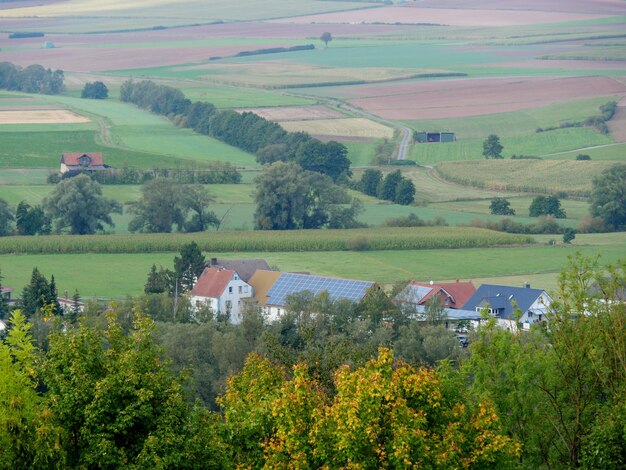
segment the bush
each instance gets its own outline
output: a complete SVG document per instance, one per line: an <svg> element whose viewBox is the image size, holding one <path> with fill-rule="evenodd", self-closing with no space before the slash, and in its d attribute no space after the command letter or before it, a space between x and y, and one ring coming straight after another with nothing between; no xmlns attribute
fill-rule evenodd
<svg viewBox="0 0 626 470"><path fill-rule="evenodd" d="M100 81L98 81L91 83L86 83L81 93L81 98L94 99L106 99L108 96L108 89L104 83Z"/></svg>
<svg viewBox="0 0 626 470"><path fill-rule="evenodd" d="M586 154L579 154L576 156L576 160L579 161L586 161L591 160L591 159L590 155Z"/></svg>
<svg viewBox="0 0 626 470"><path fill-rule="evenodd" d="M567 228L564 230L563 237L563 242L568 244L572 242L571 241L575 239L576 231L575 229L571 228Z"/></svg>

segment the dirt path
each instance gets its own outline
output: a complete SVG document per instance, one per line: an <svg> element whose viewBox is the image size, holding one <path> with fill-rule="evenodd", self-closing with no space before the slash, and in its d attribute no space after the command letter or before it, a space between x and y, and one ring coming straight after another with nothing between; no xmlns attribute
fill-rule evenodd
<svg viewBox="0 0 626 470"><path fill-rule="evenodd" d="M622 97L622 99L618 102L615 114L611 120L606 123L608 127L611 135L615 140L617 142L623 143L626 142L626 97Z"/></svg>

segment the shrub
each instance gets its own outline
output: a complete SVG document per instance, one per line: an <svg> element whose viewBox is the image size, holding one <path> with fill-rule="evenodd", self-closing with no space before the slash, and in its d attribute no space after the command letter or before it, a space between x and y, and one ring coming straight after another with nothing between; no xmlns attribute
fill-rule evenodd
<svg viewBox="0 0 626 470"><path fill-rule="evenodd" d="M591 159L590 155L586 154L579 154L576 156L576 160L579 161L584 161L591 160Z"/></svg>
<svg viewBox="0 0 626 470"><path fill-rule="evenodd" d="M571 241L575 239L576 231L575 229L571 228L567 228L564 230L563 237L563 242L568 244L572 242Z"/></svg>

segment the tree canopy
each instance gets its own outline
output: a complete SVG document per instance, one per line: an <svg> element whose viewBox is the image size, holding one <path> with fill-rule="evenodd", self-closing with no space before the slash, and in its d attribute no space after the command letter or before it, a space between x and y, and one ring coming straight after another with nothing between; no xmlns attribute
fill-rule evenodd
<svg viewBox="0 0 626 470"><path fill-rule="evenodd" d="M593 216L600 217L608 227L617 230L626 227L626 164L616 164L604 170L601 175L593 179L592 188L590 210Z"/></svg>
<svg viewBox="0 0 626 470"><path fill-rule="evenodd" d="M8 203L4 199L0 198L0 236L5 236L10 234L12 230L11 226L14 219L13 211L11 209Z"/></svg>
<svg viewBox="0 0 626 470"><path fill-rule="evenodd" d="M331 42L333 38L332 39L332 34L329 32L323 32L320 37L320 40L325 43L325 47L327 47L329 42Z"/></svg>
<svg viewBox="0 0 626 470"><path fill-rule="evenodd" d="M491 133L483 143L483 156L487 159L502 159L502 153L503 147L498 136Z"/></svg>
<svg viewBox="0 0 626 470"><path fill-rule="evenodd" d="M359 201L351 198L344 189L334 185L329 177L318 173L304 170L295 163L276 162L265 167L263 173L256 180L255 201L257 205L255 213L255 226L262 230L280 230L321 228L325 227L338 228L354 227L357 223L355 219L361 209Z"/></svg>
<svg viewBox="0 0 626 470"><path fill-rule="evenodd" d="M566 212L562 209L560 201L556 196L538 196L534 198L529 207L529 215L532 217L537 217L547 215L551 215L557 218L566 218Z"/></svg>
<svg viewBox="0 0 626 470"><path fill-rule="evenodd" d="M498 215L515 215L515 210L510 207L510 202L505 198L497 197L492 199L489 206L491 214Z"/></svg>
<svg viewBox="0 0 626 470"><path fill-rule="evenodd" d="M296 153L296 161L303 169L318 172L329 176L333 181L337 181L339 177L343 176L347 177L351 176L350 165L351 163L347 156L347 149L343 144L333 141L324 143L316 139L312 139L302 144L298 149Z"/></svg>
<svg viewBox="0 0 626 470"><path fill-rule="evenodd" d="M81 93L81 98L96 99L106 99L108 96L108 88L103 82L99 81L89 82L85 84Z"/></svg>
<svg viewBox="0 0 626 470"><path fill-rule="evenodd" d="M43 200L43 205L46 215L53 221L57 232L68 228L72 234L92 234L98 231L104 231L104 225L115 226L111 217L111 213L122 213L122 207L118 201L104 197L99 184L86 175L80 175L73 178L60 182L50 194Z"/></svg>

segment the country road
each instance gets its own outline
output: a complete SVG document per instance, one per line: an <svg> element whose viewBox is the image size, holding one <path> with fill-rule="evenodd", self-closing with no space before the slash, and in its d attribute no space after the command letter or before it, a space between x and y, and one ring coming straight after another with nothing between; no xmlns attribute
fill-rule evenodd
<svg viewBox="0 0 626 470"><path fill-rule="evenodd" d="M388 126L398 130L402 133L402 137L398 147L397 160L405 160L412 140L412 132L410 128L404 126L377 116L333 98L323 98L318 96L314 96L294 93L293 96L299 96L320 101L322 100L332 106L342 109Z"/></svg>

